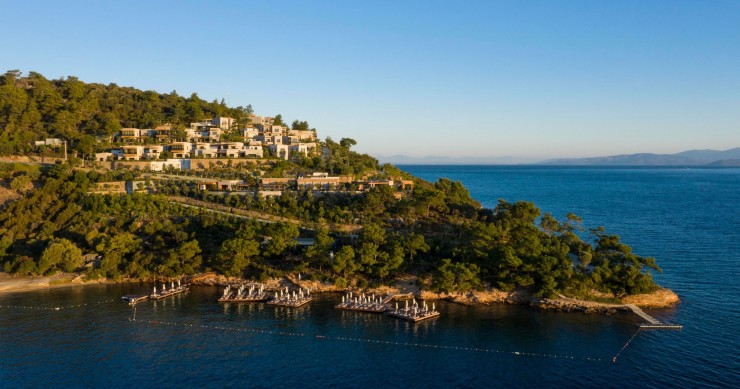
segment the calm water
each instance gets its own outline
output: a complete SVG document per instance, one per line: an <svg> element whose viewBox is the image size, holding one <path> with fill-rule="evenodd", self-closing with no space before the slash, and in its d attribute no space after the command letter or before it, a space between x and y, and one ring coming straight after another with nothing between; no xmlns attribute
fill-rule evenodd
<svg viewBox="0 0 740 389"><path fill-rule="evenodd" d="M647 310L656 317L684 324L682 332L658 331L639 333L614 364L611 359L635 333L636 316L621 314L608 316L544 312L516 306L468 307L439 302L442 317L414 325L383 316L333 310L338 296L326 295L299 310L283 309L258 304L222 305L213 302L220 290L207 287L194 288L189 294L160 301L140 303L135 311L118 301L95 304L127 293L146 292L150 285L108 285L0 295L0 305L48 307L89 304L83 307L58 310L14 309L0 307L0 387L82 387L146 385L200 387L286 387L293 386L372 387L404 385L414 387L676 387L737 386L740 381L740 359L737 355L740 331L740 251L736 243L740 242L740 169L651 169L440 166L405 166L406 171L430 180L443 176L462 181L485 206L494 206L500 197L510 201L527 199L560 218L572 211L582 217L587 226L602 225L623 238L638 254L654 256L665 272L656 277L658 282L678 292L684 303L674 309Z"/></svg>

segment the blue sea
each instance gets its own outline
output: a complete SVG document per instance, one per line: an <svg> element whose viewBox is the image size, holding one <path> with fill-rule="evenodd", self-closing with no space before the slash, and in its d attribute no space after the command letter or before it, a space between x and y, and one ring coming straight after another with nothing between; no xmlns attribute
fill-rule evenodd
<svg viewBox="0 0 740 389"><path fill-rule="evenodd" d="M438 302L442 316L416 325L379 315L334 310L340 296L324 295L300 309L277 308L260 304L219 304L214 301L221 290L214 287L195 287L187 294L155 302L142 302L134 309L118 301L122 294L147 292L151 285L139 284L69 287L21 293L0 294L0 387L297 387L631 387L737 387L740 383L740 202L740 169L483 166L401 166L404 170L431 181L441 177L462 181L485 207L494 207L499 199L533 201L542 210L562 219L570 211L582 217L586 227L601 226L618 235L640 255L655 257L664 272L655 276L657 282L677 292L683 301L675 308L645 310L659 319L685 325L682 331L636 331L639 318L632 314L594 315L540 311L521 306L501 305L474 307Z"/></svg>

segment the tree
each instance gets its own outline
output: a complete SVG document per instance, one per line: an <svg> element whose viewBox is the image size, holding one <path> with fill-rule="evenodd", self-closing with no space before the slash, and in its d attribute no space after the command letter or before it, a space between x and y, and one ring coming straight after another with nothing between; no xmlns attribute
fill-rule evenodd
<svg viewBox="0 0 740 389"><path fill-rule="evenodd" d="M219 250L217 257L218 268L226 275L231 276L242 276L245 270L253 258L259 255L259 244L256 240L243 236L238 236L223 242Z"/></svg>
<svg viewBox="0 0 740 389"><path fill-rule="evenodd" d="M432 280L432 289L438 291L442 291L450 293L456 291L469 291L479 289L482 285L478 277L479 269L476 265L459 263L452 264L450 259L444 259L438 269Z"/></svg>
<svg viewBox="0 0 740 389"><path fill-rule="evenodd" d="M425 253L429 251L430 247L426 242L423 235L412 233L405 237L403 247L408 255L409 257L409 264L413 265L414 261L414 257L418 252Z"/></svg>
<svg viewBox="0 0 740 389"><path fill-rule="evenodd" d="M279 222L273 224L268 227L266 232L267 240L263 248L263 253L267 256L278 257L285 254L290 249L294 247L296 243L295 239L299 237L299 230L295 224Z"/></svg>
<svg viewBox="0 0 740 389"><path fill-rule="evenodd" d="M355 273L358 269L358 265L355 261L355 253L352 247L348 245L344 245L334 256L334 260L332 264L332 270L336 273L340 274L345 278Z"/></svg>
<svg viewBox="0 0 740 389"><path fill-rule="evenodd" d="M329 257L329 251L334 243L334 239L329 234L327 227L320 227L317 231L317 235L313 245L308 247L303 254L309 262L319 267L319 271L321 271L324 264L328 263Z"/></svg>
<svg viewBox="0 0 740 389"><path fill-rule="evenodd" d="M194 274L200 267L202 262L201 251L197 240L193 239L182 243L178 248L169 250L169 254L165 262L158 269L160 274L164 274L170 276L185 274Z"/></svg>
<svg viewBox="0 0 740 389"><path fill-rule="evenodd" d="M13 190L20 192L24 192L28 189L32 182L31 178L26 174L22 174L17 176L11 181L10 186Z"/></svg>
<svg viewBox="0 0 740 389"><path fill-rule="evenodd" d="M274 118L273 121L273 125L274 125L282 126L286 124L283 121L282 115L281 114L277 114Z"/></svg>
<svg viewBox="0 0 740 389"><path fill-rule="evenodd" d="M354 139L350 138L342 138L339 143L341 147L342 147L348 150L353 146L357 144L357 143Z"/></svg>
<svg viewBox="0 0 740 389"><path fill-rule="evenodd" d="M306 131L310 130L310 127L307 121L300 121L296 120L292 123L291 128L291 130L296 131Z"/></svg>
<svg viewBox="0 0 740 389"><path fill-rule="evenodd" d="M42 274L53 268L57 268L68 272L72 272L82 265L82 251L73 243L66 239L54 239L47 247L42 254L39 262L37 271Z"/></svg>
<svg viewBox="0 0 740 389"><path fill-rule="evenodd" d="M111 237L106 236L104 241L97 246L97 250L103 258L100 264L100 270L109 277L116 277L120 275L120 266L124 263L124 259L130 254L138 250L141 244L141 240L137 238L134 234L128 233L121 233Z"/></svg>

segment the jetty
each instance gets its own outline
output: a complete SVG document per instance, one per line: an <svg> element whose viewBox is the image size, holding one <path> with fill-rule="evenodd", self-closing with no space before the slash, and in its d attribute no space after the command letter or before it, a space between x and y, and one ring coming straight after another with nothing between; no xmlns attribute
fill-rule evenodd
<svg viewBox="0 0 740 389"><path fill-rule="evenodd" d="M135 305L137 302L145 300L150 297L148 296L150 295L126 295L121 298L124 302L126 302L130 305Z"/></svg>
<svg viewBox="0 0 740 389"><path fill-rule="evenodd" d="M382 313L387 311L388 307L381 298L374 295L366 296L365 294L355 295L350 291L348 294L342 297L342 302L334 307L338 309L359 311L377 313Z"/></svg>
<svg viewBox="0 0 740 389"><path fill-rule="evenodd" d="M310 290L306 289L305 294L303 289L299 289L298 291L289 291L288 287L275 292L274 297L267 302L268 305L282 306L296 308L309 303L313 298L310 294Z"/></svg>
<svg viewBox="0 0 740 389"><path fill-rule="evenodd" d="M633 304L626 304L625 307L629 308L633 312L645 320L648 323L642 323L638 324L640 329L670 329L681 330L684 326L677 324L663 323L646 313L640 308Z"/></svg>
<svg viewBox="0 0 740 389"><path fill-rule="evenodd" d="M247 285L240 285L237 287L233 287L230 285L225 288L222 296L217 300L220 302L264 302L268 300L269 296L262 283L255 285L250 285L247 289Z"/></svg>
<svg viewBox="0 0 740 389"><path fill-rule="evenodd" d="M188 285L182 285L179 279L176 286L174 280L171 284L171 288L167 288L166 284L162 283L162 289L158 291L155 284L153 289L153 293L149 295L149 298L156 300L162 299L171 296L182 293L190 289Z"/></svg>
<svg viewBox="0 0 740 389"><path fill-rule="evenodd" d="M433 302L431 310L424 301L420 306L415 299L412 299L412 303L410 307L408 300L405 301L405 305L403 308L399 308L398 303L395 304L395 308L387 311L384 314L412 322L417 322L433 318L439 316L440 314L437 310Z"/></svg>

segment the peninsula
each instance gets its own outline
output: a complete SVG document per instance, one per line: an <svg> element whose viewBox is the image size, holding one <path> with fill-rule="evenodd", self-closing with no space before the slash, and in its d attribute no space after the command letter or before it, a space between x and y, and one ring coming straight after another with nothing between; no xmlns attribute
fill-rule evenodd
<svg viewBox="0 0 740 389"><path fill-rule="evenodd" d="M84 280L172 278L206 272L262 281L301 273L304 281L338 289L392 286L402 277L412 277L414 286L428 297L487 302L475 295L524 295L539 299L568 298L614 303L634 301L634 296L669 295L662 305L675 304L678 297L654 284L650 271L660 271L654 259L637 255L620 238L601 227L586 229L576 214L559 221L529 202L510 203L502 200L493 210L482 207L461 183L442 178L432 184L352 149L357 143L349 138L322 140L307 121L295 120L288 124L281 115L258 116L251 107L229 107L222 101L206 102L194 94L189 97L119 86L87 83L71 77L51 81L34 71L25 76L14 70L0 76L0 177L0 262L5 272L19 276L38 276L77 271Z"/></svg>

